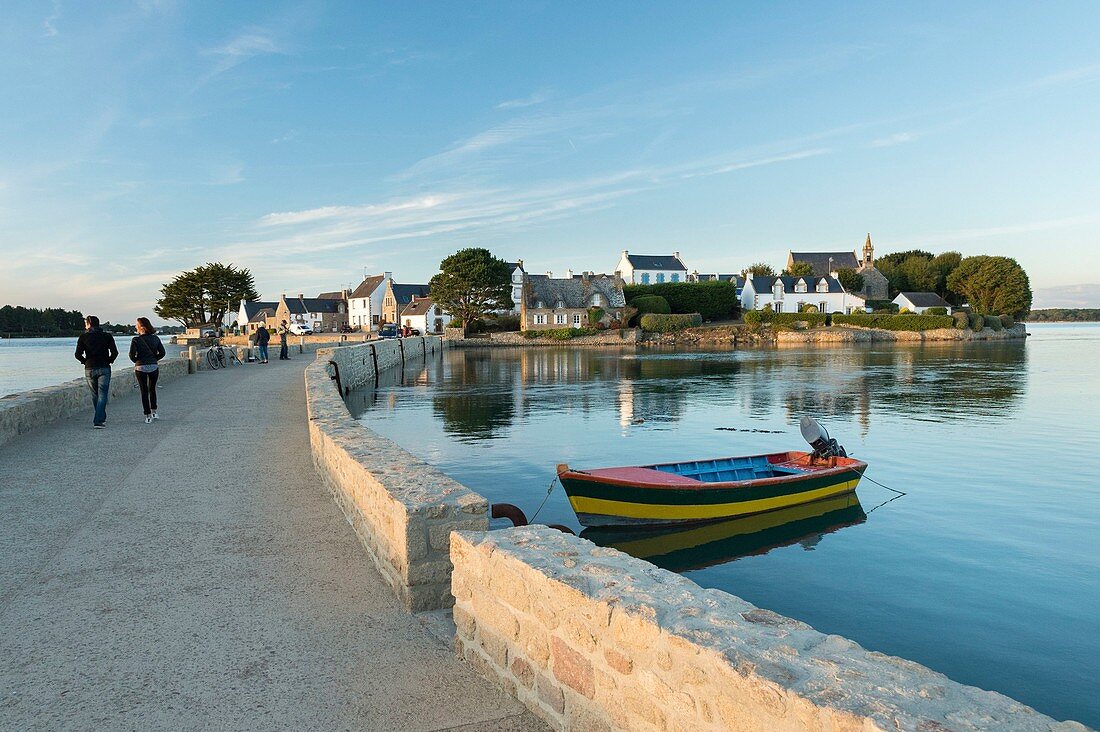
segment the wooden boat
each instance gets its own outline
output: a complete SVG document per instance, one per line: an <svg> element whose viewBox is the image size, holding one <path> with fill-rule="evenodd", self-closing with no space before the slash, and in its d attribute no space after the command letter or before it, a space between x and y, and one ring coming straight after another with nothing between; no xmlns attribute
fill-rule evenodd
<svg viewBox="0 0 1100 732"><path fill-rule="evenodd" d="M820 449L810 453L793 451L760 455L628 467L576 470L564 464L558 466L558 477L581 524L587 527L655 525L711 521L766 512L853 492L867 466L866 462L844 456L844 450L831 441L839 453L823 456Z"/></svg>
<svg viewBox="0 0 1100 732"><path fill-rule="evenodd" d="M838 496L768 512L713 522L654 526L586 528L580 535L598 545L614 548L668 570L678 572L693 570L724 563L748 556L765 554L776 548L799 544L814 546L826 535L847 527L863 523L867 517L855 493L851 492Z"/></svg>

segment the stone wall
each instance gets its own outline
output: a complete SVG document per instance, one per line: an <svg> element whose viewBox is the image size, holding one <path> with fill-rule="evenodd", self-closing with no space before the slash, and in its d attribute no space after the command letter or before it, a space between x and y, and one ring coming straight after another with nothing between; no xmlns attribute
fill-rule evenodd
<svg viewBox="0 0 1100 732"><path fill-rule="evenodd" d="M916 663L866 650L843 637L822 634L805 624L757 607L728 593L701 588L689 580L632 557L544 527L533 526L492 532L457 532L451 538L456 649L481 674L515 696L557 730L861 730L975 731L1086 730L1077 723L1059 723L1002 695L959 684Z"/></svg>
<svg viewBox="0 0 1100 732"><path fill-rule="evenodd" d="M558 340L547 337L537 338L527 338L519 332L490 333L483 337L452 338L448 335L447 345L455 347L506 347L529 346L610 346L635 345L642 335L640 329L628 329L624 330L612 329L589 335L581 336L567 340ZM460 329L448 329L448 333L455 331Z"/></svg>
<svg viewBox="0 0 1100 732"><path fill-rule="evenodd" d="M0 398L0 444L42 425L81 411L87 411L90 423L92 414L91 397L86 381L82 377L71 381L7 396ZM127 367L113 369L110 391L110 400L139 389L132 365ZM160 383L188 374L188 360L183 358L171 358L160 361Z"/></svg>
<svg viewBox="0 0 1100 732"><path fill-rule="evenodd" d="M943 328L924 331L899 331L851 326L838 326L827 328L817 328L800 331L777 331L776 336L777 345L836 344L864 342L903 342L914 343L937 342L960 342L1023 339L1027 337L1025 324L1017 324L1012 327L997 331L987 328L977 332L966 329Z"/></svg>
<svg viewBox="0 0 1100 732"><path fill-rule="evenodd" d="M451 606L449 543L450 532L461 529L484 530L488 528L488 503L485 499L351 417L334 383L337 370L343 390L373 383L376 361L379 372L402 365L402 359L438 358L443 344L438 335L372 342L367 344L320 350L305 375L311 446L314 463L379 571L412 612Z"/></svg>

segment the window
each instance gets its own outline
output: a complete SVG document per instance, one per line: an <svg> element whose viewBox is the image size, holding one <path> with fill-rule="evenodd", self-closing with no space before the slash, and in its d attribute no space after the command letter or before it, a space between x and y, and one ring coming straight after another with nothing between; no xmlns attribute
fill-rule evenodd
<svg viewBox="0 0 1100 732"><path fill-rule="evenodd" d="M774 285L773 290L773 294L776 299L782 299L784 291L782 282L777 280Z"/></svg>
<svg viewBox="0 0 1100 732"><path fill-rule="evenodd" d="M541 314L534 315L534 321L536 325L540 325L545 324L545 315Z"/></svg>
<svg viewBox="0 0 1100 732"><path fill-rule="evenodd" d="M803 293L807 292L807 286L804 280L799 280L796 284L794 289L796 293Z"/></svg>
<svg viewBox="0 0 1100 732"><path fill-rule="evenodd" d="M657 284L658 283L663 283L664 281L664 273L658 273L656 277Z"/></svg>
<svg viewBox="0 0 1100 732"><path fill-rule="evenodd" d="M783 302L777 302L773 304L774 312L778 314L783 312Z"/></svg>
<svg viewBox="0 0 1100 732"><path fill-rule="evenodd" d="M566 316L563 312L555 315L555 324L564 325L566 321Z"/></svg>
<svg viewBox="0 0 1100 732"><path fill-rule="evenodd" d="M821 301L819 304L819 308L818 312L823 314L829 312L828 307L828 301Z"/></svg>
<svg viewBox="0 0 1100 732"><path fill-rule="evenodd" d="M641 278L641 283L644 284L649 284L650 282L650 277L649 273L642 273Z"/></svg>
<svg viewBox="0 0 1100 732"><path fill-rule="evenodd" d="M824 279L820 280L817 286L817 292L827 293L829 289L827 280Z"/></svg>
<svg viewBox="0 0 1100 732"><path fill-rule="evenodd" d="M598 293L593 293L591 300L591 306L598 306L602 305L602 296Z"/></svg>
<svg viewBox="0 0 1100 732"><path fill-rule="evenodd" d="M563 301L559 299L556 303L555 307L558 309L564 308L565 306Z"/></svg>
<svg viewBox="0 0 1100 732"><path fill-rule="evenodd" d="M677 273L673 273L670 277L670 282L675 283L679 282L679 274Z"/></svg>
<svg viewBox="0 0 1100 732"><path fill-rule="evenodd" d="M373 325L378 325L379 323L379 316L377 315L373 315L371 319Z"/></svg>
<svg viewBox="0 0 1100 732"><path fill-rule="evenodd" d="M536 302L535 307L538 309L543 309L545 306L543 301L539 300L537 301Z"/></svg>
<svg viewBox="0 0 1100 732"><path fill-rule="evenodd" d="M572 323L574 328L579 328L581 323L581 318L580 314L574 314L572 318Z"/></svg>

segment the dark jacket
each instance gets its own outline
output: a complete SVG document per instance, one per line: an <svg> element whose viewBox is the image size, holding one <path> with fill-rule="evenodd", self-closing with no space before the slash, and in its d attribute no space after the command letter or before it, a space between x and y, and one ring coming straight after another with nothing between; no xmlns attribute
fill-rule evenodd
<svg viewBox="0 0 1100 732"><path fill-rule="evenodd" d="M143 365L154 365L167 354L159 338L156 334L151 333L137 336L132 339L129 351L129 359L136 364Z"/></svg>
<svg viewBox="0 0 1100 732"><path fill-rule="evenodd" d="M261 326L257 330L255 334L256 344L262 346L266 346L270 340L270 332L266 328Z"/></svg>
<svg viewBox="0 0 1100 732"><path fill-rule="evenodd" d="M88 369L108 367L114 362L119 353L112 335L104 332L101 328L97 327L87 331L78 338L74 356Z"/></svg>

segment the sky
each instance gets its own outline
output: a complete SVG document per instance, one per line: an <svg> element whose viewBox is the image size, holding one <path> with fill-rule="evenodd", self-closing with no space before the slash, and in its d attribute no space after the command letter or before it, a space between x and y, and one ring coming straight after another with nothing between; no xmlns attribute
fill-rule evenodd
<svg viewBox="0 0 1100 732"><path fill-rule="evenodd" d="M1100 283L1100 4L1093 2L760 3L586 2L417 3L401 2L5 2L0 48L0 303L73 308L118 322L150 314L162 282L205 261L222 261L251 269L263 298L355 287L366 272L392 271L397 282L427 282L444 255L478 245L534 271L612 271L623 249L642 254L680 253L690 270L732 272L762 260L782 268L788 250L856 250L870 231L878 254L913 248L1016 257L1040 291Z"/></svg>

